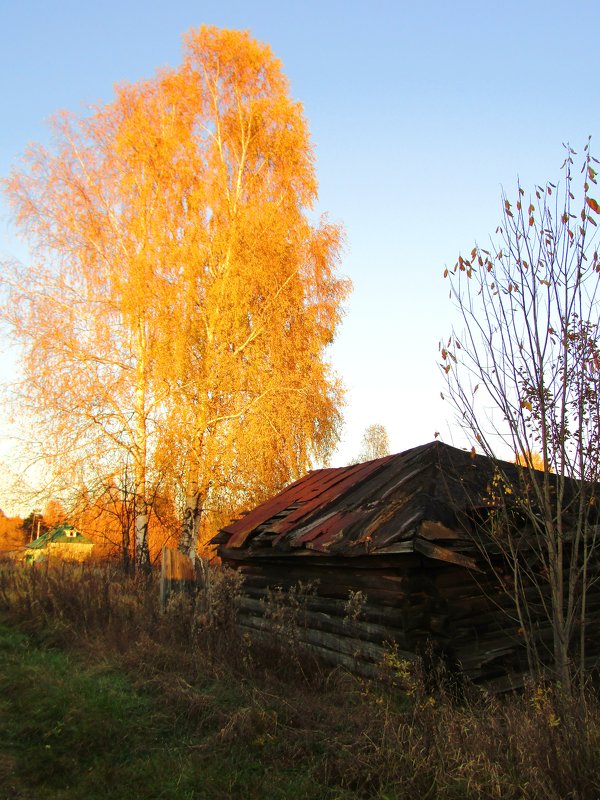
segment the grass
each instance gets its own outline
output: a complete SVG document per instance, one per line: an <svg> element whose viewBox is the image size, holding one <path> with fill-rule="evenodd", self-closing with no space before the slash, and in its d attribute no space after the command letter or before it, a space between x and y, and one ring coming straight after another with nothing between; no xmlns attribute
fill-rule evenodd
<svg viewBox="0 0 600 800"><path fill-rule="evenodd" d="M209 685L204 692L187 687L186 694L192 695L185 711L160 692L158 685L137 686L129 675L105 662L92 666L64 652L36 645L29 637L2 624L0 634L0 796L18 798L70 798L117 800L121 798L277 798L296 797L313 798L333 796L304 769L273 771L269 758L262 764L262 755L270 750L270 729L275 719L256 707L237 706L232 696L219 697L220 685ZM251 739L242 746L232 747L232 741L247 732Z"/></svg>
<svg viewBox="0 0 600 800"><path fill-rule="evenodd" d="M230 573L215 573L210 597L198 608L185 597L176 598L165 614L159 614L157 586L150 580L130 580L111 570L0 570L0 798L55 800L142 798L243 798L329 800L428 798L522 800L599 800L600 706L593 692L585 700L567 701L550 686L535 686L519 697L492 698L472 690L459 703L390 655L386 668L389 682L368 683L338 671L327 672L290 645L268 649L255 647L238 635L235 625L235 597L240 585Z"/></svg>

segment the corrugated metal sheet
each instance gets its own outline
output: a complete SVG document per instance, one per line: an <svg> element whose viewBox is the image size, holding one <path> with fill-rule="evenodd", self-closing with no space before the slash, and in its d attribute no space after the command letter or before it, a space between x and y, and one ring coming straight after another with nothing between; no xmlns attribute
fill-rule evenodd
<svg viewBox="0 0 600 800"><path fill-rule="evenodd" d="M243 549L248 557L281 554L323 553L353 556L391 552L402 543L401 550L407 552L406 542L413 542L413 551L467 566L473 563L465 553L473 550L463 527L464 516L478 506L489 506L493 463L487 459L437 442L433 442L404 452L362 464L313 471L243 517L224 528L215 541L226 551ZM414 546L417 539L422 539L422 545Z"/></svg>

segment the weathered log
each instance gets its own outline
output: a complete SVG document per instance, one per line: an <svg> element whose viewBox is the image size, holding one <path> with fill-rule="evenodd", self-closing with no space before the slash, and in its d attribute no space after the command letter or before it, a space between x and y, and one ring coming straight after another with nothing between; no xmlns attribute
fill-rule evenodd
<svg viewBox="0 0 600 800"><path fill-rule="evenodd" d="M380 667L371 663L359 661L352 657L314 644L304 643L303 647L308 653L312 653L315 656L324 664L335 667L341 667L353 674L372 679L376 679L380 677L381 673ZM272 647L279 640L272 632L264 631L248 626L241 625L249 634L252 640Z"/></svg>
<svg viewBox="0 0 600 800"><path fill-rule="evenodd" d="M342 653L357 659L377 664L382 663L386 650L383 646L350 637L344 637L310 628L297 627L294 631L288 631L289 638L292 642L294 637L301 644L313 644L323 648L329 649L337 653ZM245 615L239 620L242 626L281 635L276 625L262 617ZM414 654L406 651L406 657L414 658ZM285 640L282 644L286 646Z"/></svg>
<svg viewBox="0 0 600 800"><path fill-rule="evenodd" d="M395 641L401 646L407 646L403 629L374 624L361 620L352 620L323 612L304 609L299 612L299 623L304 627L334 634L345 637L381 644L387 641ZM249 598L240 598L240 607L243 612L264 617L265 607L262 602Z"/></svg>

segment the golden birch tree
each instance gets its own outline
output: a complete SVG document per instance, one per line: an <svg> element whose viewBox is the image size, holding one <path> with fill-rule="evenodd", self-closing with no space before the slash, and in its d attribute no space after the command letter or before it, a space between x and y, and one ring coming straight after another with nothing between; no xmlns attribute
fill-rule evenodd
<svg viewBox="0 0 600 800"><path fill-rule="evenodd" d="M183 65L150 80L118 88L115 101L81 120L63 114L53 123L57 139L51 149L33 148L5 185L19 224L37 258L34 264L13 274L5 310L24 352L24 393L43 433L44 445L59 472L77 463L79 471L99 466L110 474L119 463L130 463L135 482L136 558L141 566L147 563L147 525L155 487L168 481L183 499L182 550L193 554L201 514L208 504L234 510L263 496L303 472L314 458L325 456L336 439L342 391L324 357L335 334L348 284L336 275L341 239L340 227L309 217L318 192L313 154L302 107L292 100L280 64L268 48L243 33L203 27L188 34Z"/></svg>
<svg viewBox="0 0 600 800"><path fill-rule="evenodd" d="M9 279L9 297L4 311L24 352L24 379L20 398L35 416L42 453L65 483L73 479L75 471L85 477L99 469L113 470L115 462L130 461L135 478L136 560L142 568L148 564L147 538L149 481L157 465L151 462L165 391L161 389L158 368L169 340L160 326L163 301L160 288L164 281L157 258L164 234L157 207L163 202L170 182L164 179L167 160L156 150L154 132L156 88L152 83L119 90L116 101L82 121L63 114L54 120L55 143L52 151L37 146L27 153L22 171L14 171L6 186L20 229L26 234L36 261L24 268L17 267Z"/></svg>
<svg viewBox="0 0 600 800"><path fill-rule="evenodd" d="M247 34L205 28L187 35L184 65L179 77L186 89L178 91L191 111L190 158L186 201L194 220L188 228L185 290L179 295L178 328L184 332L183 368L174 383L180 396L175 406L181 430L186 504L182 550L190 552L196 539L200 516L206 503L223 503L223 496L232 509L261 498L304 472L314 457L324 456L336 439L340 390L324 360L324 349L333 339L348 286L335 275L342 230L324 221L312 225L307 213L315 201L317 190L313 154L301 106L290 99L287 81L269 48L251 40Z"/></svg>
<svg viewBox="0 0 600 800"><path fill-rule="evenodd" d="M353 463L360 463L384 457L390 454L389 438L386 430L384 426L380 424L372 424L367 426L363 434L361 451Z"/></svg>

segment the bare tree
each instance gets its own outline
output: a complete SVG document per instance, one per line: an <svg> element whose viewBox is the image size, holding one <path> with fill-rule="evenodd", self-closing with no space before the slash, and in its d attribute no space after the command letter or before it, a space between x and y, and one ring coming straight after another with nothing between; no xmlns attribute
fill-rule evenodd
<svg viewBox="0 0 600 800"><path fill-rule="evenodd" d="M509 566L510 578L502 583L513 599L515 617L527 648L532 670L551 664L555 677L567 692L586 670L586 644L598 576L598 540L600 409L600 261L594 243L599 205L588 193L596 182L596 160L590 154L588 141L582 161L583 184L579 191L574 177L574 151L567 145L562 183L537 186L529 200L520 185L514 205L502 194L503 216L489 250L475 246L467 259L460 257L453 270L446 271L462 324L440 348L450 399L472 444L496 461L496 476L491 487L488 529ZM497 456L517 458L523 469L510 473ZM553 639L546 643L539 634L543 618L549 625Z"/></svg>

